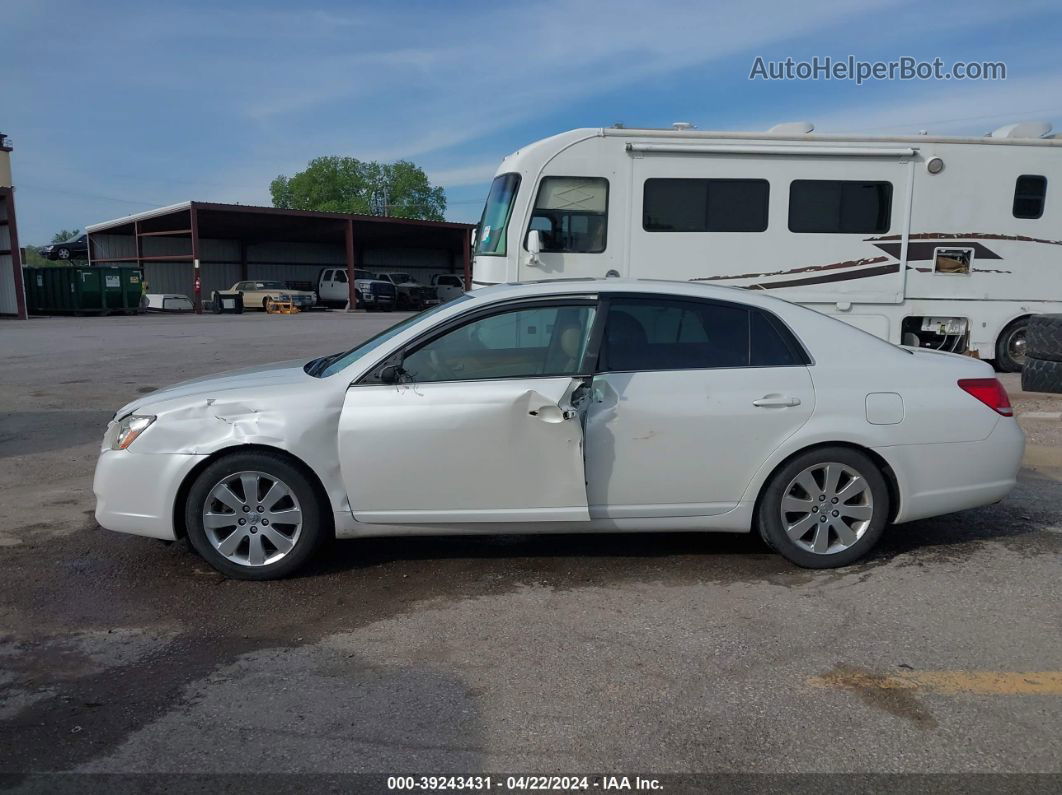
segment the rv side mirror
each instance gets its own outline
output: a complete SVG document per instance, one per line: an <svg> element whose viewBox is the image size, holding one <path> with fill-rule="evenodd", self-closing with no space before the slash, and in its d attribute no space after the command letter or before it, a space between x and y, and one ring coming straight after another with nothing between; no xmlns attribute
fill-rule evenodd
<svg viewBox="0 0 1062 795"><path fill-rule="evenodd" d="M539 264L540 260L539 256L542 250L542 238L540 230L529 230L527 240L527 248L530 254L529 260L529 264L534 265Z"/></svg>

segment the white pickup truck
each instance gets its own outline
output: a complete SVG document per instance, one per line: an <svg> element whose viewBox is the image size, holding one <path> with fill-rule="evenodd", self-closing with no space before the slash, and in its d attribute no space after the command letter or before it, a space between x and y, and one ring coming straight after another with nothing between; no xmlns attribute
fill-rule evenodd
<svg viewBox="0 0 1062 795"><path fill-rule="evenodd" d="M464 280L459 274L436 274L431 277L431 285L436 291L437 296L441 302L447 302L465 293L465 285Z"/></svg>
<svg viewBox="0 0 1062 795"><path fill-rule="evenodd" d="M396 299L397 291L393 284L376 278L372 273L359 269L354 272L355 299L358 307L371 311L393 311L397 303ZM325 268L320 272L317 285L317 292L320 304L335 308L345 308L349 300L349 285L346 267Z"/></svg>

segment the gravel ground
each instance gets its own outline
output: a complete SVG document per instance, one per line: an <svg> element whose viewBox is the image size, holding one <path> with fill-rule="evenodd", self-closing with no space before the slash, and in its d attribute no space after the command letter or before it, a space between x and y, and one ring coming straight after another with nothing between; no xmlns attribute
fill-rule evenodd
<svg viewBox="0 0 1062 795"><path fill-rule="evenodd" d="M245 365L339 350L387 326L400 316L332 313L283 316L38 319L0 324L0 475L5 486L0 497L0 770L30 789L29 772L172 773L526 772L1031 773L1062 774L1062 690L1042 685L1062 669L1059 581L1062 540L1062 429L1060 397L1022 395L1015 376L1004 377L1015 404L1031 443L1018 490L1000 505L892 528L870 561L841 570L814 572L794 568L749 537L693 534L397 539L342 542L300 577L276 583L227 582L186 547L103 531L94 523L91 478L103 426L117 405L168 383ZM992 687L973 686L977 672L1000 672ZM945 687L928 672L948 672Z"/></svg>

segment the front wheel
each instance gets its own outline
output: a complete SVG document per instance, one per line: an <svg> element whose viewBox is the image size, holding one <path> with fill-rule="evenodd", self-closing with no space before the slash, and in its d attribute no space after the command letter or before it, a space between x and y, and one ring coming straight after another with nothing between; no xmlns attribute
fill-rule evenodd
<svg viewBox="0 0 1062 795"><path fill-rule="evenodd" d="M272 298L266 297L263 301L263 310L267 313L271 313L273 310L273 305L274 303Z"/></svg>
<svg viewBox="0 0 1062 795"><path fill-rule="evenodd" d="M765 541L788 560L804 568L833 568L847 565L866 555L881 537L890 512L889 494L884 477L872 460L862 452L848 448L830 447L813 450L797 456L775 473L764 490L757 512L757 527Z"/></svg>
<svg viewBox="0 0 1062 795"><path fill-rule="evenodd" d="M326 534L322 514L314 488L302 472L282 456L268 453L237 453L219 459L205 468L192 485L185 504L185 520L191 545L209 564L226 576L239 579L266 580L287 576L303 565L319 547Z"/></svg>

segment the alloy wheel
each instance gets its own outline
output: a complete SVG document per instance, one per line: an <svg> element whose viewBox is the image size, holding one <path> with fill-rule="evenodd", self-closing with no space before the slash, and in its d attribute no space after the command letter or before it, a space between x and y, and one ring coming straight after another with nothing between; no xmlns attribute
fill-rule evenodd
<svg viewBox="0 0 1062 795"><path fill-rule="evenodd" d="M780 508L782 526L789 539L800 548L816 554L827 555L843 551L857 543L870 526L874 513L873 495L868 481L854 468L838 462L823 462L807 467L793 478L783 493Z"/></svg>
<svg viewBox="0 0 1062 795"><path fill-rule="evenodd" d="M221 555L238 565L256 567L275 563L285 557L295 546L299 538L303 525L302 509L292 489L277 477L261 471L245 471L226 476L211 489L204 504L202 514L203 526L207 539Z"/></svg>

